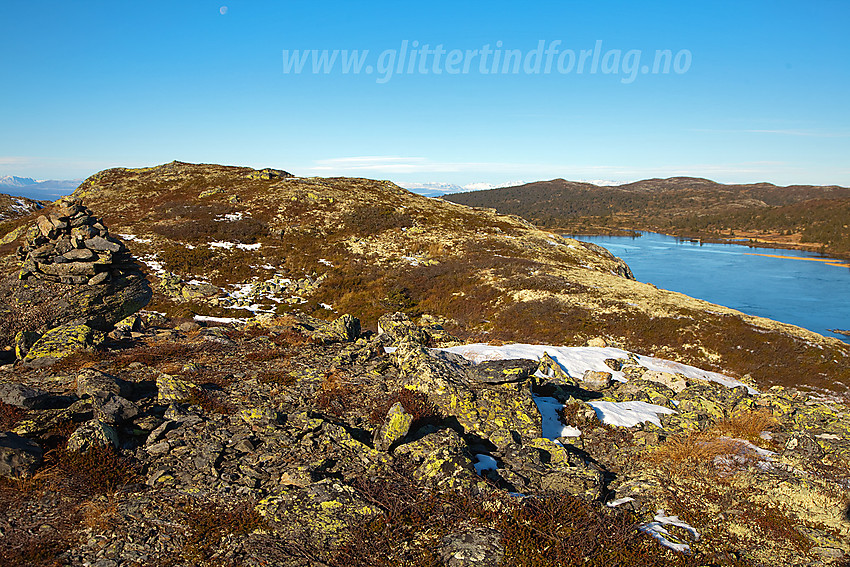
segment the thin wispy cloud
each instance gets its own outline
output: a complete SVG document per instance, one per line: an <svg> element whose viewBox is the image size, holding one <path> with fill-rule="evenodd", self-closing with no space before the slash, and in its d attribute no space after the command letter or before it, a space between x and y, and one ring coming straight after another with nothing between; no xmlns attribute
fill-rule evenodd
<svg viewBox="0 0 850 567"><path fill-rule="evenodd" d="M387 156L356 156L316 160L314 165L305 169L315 172L374 172L397 173L452 173L475 172L509 172L538 167L542 167L538 164L493 162L450 162L436 161L423 157ZM544 165L548 169L552 165Z"/></svg>
<svg viewBox="0 0 850 567"><path fill-rule="evenodd" d="M389 177L403 176L408 174L427 175L434 179L450 179L453 184L462 185L470 179L497 184L518 178L540 180L560 177L571 180L586 179L603 179L625 183L647 178L680 176L705 177L726 182L745 182L768 181L775 179L777 172L794 171L794 167L784 161L755 161L722 163L665 164L647 167L621 166L605 164L547 163L463 162L449 162L433 160L420 156L353 156L318 160L304 170L322 175L347 174Z"/></svg>

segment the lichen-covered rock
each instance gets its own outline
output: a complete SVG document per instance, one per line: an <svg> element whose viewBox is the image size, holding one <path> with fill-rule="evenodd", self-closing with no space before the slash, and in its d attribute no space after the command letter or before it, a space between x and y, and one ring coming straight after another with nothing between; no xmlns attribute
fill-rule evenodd
<svg viewBox="0 0 850 567"><path fill-rule="evenodd" d="M0 432L0 476L12 478L31 476L42 460L42 449L38 444L31 440L10 432Z"/></svg>
<svg viewBox="0 0 850 567"><path fill-rule="evenodd" d="M16 358L19 360L25 358L31 347L41 338L41 334L31 331L22 330L15 335L14 342L14 346Z"/></svg>
<svg viewBox="0 0 850 567"><path fill-rule="evenodd" d="M518 444L509 445L498 452L502 466L488 475L495 480L501 480L515 490L532 493L547 492L564 492L585 497L591 500L599 498L603 490L603 472L592 463L587 462L575 448L541 437Z"/></svg>
<svg viewBox="0 0 850 567"><path fill-rule="evenodd" d="M104 339L103 333L83 324L70 324L51 329L43 334L39 340L34 343L27 353L23 360L24 364L35 367L49 366L61 359L71 355L78 351L91 348L101 343Z"/></svg>
<svg viewBox="0 0 850 567"><path fill-rule="evenodd" d="M476 484L479 480L474 468L471 454L466 444L454 430L442 429L427 434L415 441L401 445L395 450L395 456L413 463L415 467L413 474L415 478L430 487L441 488L467 488Z"/></svg>
<svg viewBox="0 0 850 567"><path fill-rule="evenodd" d="M462 367L445 359L434 356L422 345L405 339L398 345L393 357L399 369L400 379L405 386L423 393L447 415L456 417L467 433L475 433L486 439L496 429L506 429L515 431L524 438L535 438L541 435L541 416L531 394L531 381L496 384L470 384Z"/></svg>
<svg viewBox="0 0 850 567"><path fill-rule="evenodd" d="M258 407L254 408L245 409L240 412L240 417L247 423L252 426L266 427L267 426L279 424L279 417L278 413L274 408L268 407Z"/></svg>
<svg viewBox="0 0 850 567"><path fill-rule="evenodd" d="M649 370L642 374L642 379L647 381L659 383L669 388L675 392L681 392L690 385L688 381L683 375L659 371Z"/></svg>
<svg viewBox="0 0 850 567"><path fill-rule="evenodd" d="M100 447L109 447L118 448L119 442L117 433L113 427L98 420L92 420L77 428L67 441L66 448L69 451L85 451L91 448Z"/></svg>
<svg viewBox="0 0 850 567"><path fill-rule="evenodd" d="M140 413L139 407L133 402L119 395L111 393L98 392L92 398L92 403L94 408L95 416L101 422L112 425L118 425L133 419Z"/></svg>
<svg viewBox="0 0 850 567"><path fill-rule="evenodd" d="M390 314L385 314L378 319L378 335L388 344L400 342L407 340L420 344L427 344L428 337L424 330L413 323L407 315L403 313L398 312Z"/></svg>
<svg viewBox="0 0 850 567"><path fill-rule="evenodd" d="M78 397L93 396L100 394L115 394L126 398L130 396L132 391L132 384L126 381L91 368L85 368L76 374L76 392Z"/></svg>
<svg viewBox="0 0 850 567"><path fill-rule="evenodd" d="M444 564L448 567L496 567L502 564L505 552L502 542L502 534L496 530L485 527L475 527L452 533L443 537L441 541L440 556Z"/></svg>
<svg viewBox="0 0 850 567"><path fill-rule="evenodd" d="M268 180L281 179L293 177L293 175L283 170L270 168L264 168L264 169L252 171L245 175L246 178L254 180Z"/></svg>
<svg viewBox="0 0 850 567"><path fill-rule="evenodd" d="M198 387L186 381L167 374L161 373L156 377L157 397L157 402L164 403L181 402L190 398L197 392Z"/></svg>
<svg viewBox="0 0 850 567"><path fill-rule="evenodd" d="M361 328L359 319L348 314L345 314L330 323L324 324L314 331L312 335L316 340L328 343L331 342L350 342L355 340L360 336Z"/></svg>
<svg viewBox="0 0 850 567"><path fill-rule="evenodd" d="M544 381L548 386L558 386L575 387L578 385L575 379L569 376L563 369L549 354L544 352L538 363L538 371L546 377Z"/></svg>
<svg viewBox="0 0 850 567"><path fill-rule="evenodd" d="M405 410L401 403L397 402L390 407L384 421L381 426L376 432L374 440L374 444L375 448L381 451L389 451L393 445L407 435L414 417Z"/></svg>
<svg viewBox="0 0 850 567"><path fill-rule="evenodd" d="M471 380L489 384L500 384L514 382L522 382L526 380L537 370L539 363L528 359L513 359L511 360L505 360L485 361L470 367L466 368L467 377Z"/></svg>
<svg viewBox="0 0 850 567"><path fill-rule="evenodd" d="M315 542L325 549L347 541L351 534L346 532L349 525L365 516L375 515L381 513L356 493L352 487L333 479L326 479L304 487L287 487L280 492L262 499L255 508L268 522L272 529L283 532L297 540Z"/></svg>

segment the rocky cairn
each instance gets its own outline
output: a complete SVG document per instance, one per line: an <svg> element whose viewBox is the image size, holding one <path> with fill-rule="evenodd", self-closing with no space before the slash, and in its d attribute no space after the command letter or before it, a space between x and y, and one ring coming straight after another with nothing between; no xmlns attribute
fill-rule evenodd
<svg viewBox="0 0 850 567"><path fill-rule="evenodd" d="M0 342L6 355L3 362L11 362L9 354L28 365L46 366L77 351L95 346L119 323L143 308L150 300L152 293L146 276L135 262L122 241L111 236L106 225L75 197L63 197L31 225L23 230L22 243L15 252L20 264L0 279Z"/></svg>
<svg viewBox="0 0 850 567"><path fill-rule="evenodd" d="M23 279L34 278L59 283L97 285L104 284L130 267L130 255L121 241L110 236L108 229L79 199L62 198L54 212L39 216L35 224L26 231L26 244L17 249L17 256L23 263L19 278Z"/></svg>

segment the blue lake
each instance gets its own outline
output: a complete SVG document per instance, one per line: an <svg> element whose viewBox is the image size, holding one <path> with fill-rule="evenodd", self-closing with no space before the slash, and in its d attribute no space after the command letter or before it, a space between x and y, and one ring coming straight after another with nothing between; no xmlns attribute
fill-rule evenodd
<svg viewBox="0 0 850 567"><path fill-rule="evenodd" d="M638 280L722 305L750 314L796 325L850 342L850 337L831 333L828 329L850 329L850 303L848 293L850 289L850 268L807 259L824 260L823 256L813 253L791 250L755 248L731 244L711 244L688 241L645 231L641 237L578 236L574 238L603 246L628 264ZM778 258L769 256L786 256L791 258Z"/></svg>

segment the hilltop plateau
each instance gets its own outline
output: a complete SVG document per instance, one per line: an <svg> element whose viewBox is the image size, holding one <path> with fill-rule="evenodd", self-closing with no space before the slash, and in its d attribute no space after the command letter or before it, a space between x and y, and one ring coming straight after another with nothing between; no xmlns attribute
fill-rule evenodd
<svg viewBox="0 0 850 567"><path fill-rule="evenodd" d="M850 550L850 406L850 345L793 326L765 320L636 281L626 264L603 249L542 230L520 218L413 194L387 181L344 178L300 178L279 170L174 162L152 168L105 170L84 181L71 196L33 211L18 210L2 224L0 324L4 363L0 370L0 558L4 565L450 565L843 565Z"/></svg>

